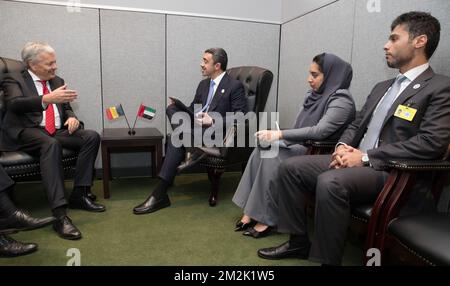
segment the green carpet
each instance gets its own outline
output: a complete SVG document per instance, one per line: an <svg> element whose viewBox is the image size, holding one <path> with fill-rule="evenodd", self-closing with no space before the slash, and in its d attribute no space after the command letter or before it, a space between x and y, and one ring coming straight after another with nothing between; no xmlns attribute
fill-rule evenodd
<svg viewBox="0 0 450 286"><path fill-rule="evenodd" d="M69 210L69 215L83 234L83 238L75 242L59 238L50 226L37 230L14 234L13 238L26 242L36 242L40 250L30 255L14 258L0 258L0 265L50 265L65 266L70 258L66 255L69 248L78 248L81 253L81 265L157 265L162 266L175 265L250 266L284 266L317 265L306 260L290 259L272 261L259 258L256 253L257 249L278 245L287 240L288 236L283 234L275 234L259 239L243 236L241 232L233 232L234 223L241 215L241 210L230 201L240 178L240 173L224 173L222 180L218 206L212 207L208 206L209 184L206 174L189 174L178 176L169 194L172 203L170 207L151 214L137 216L132 214L132 208L143 201L154 187L156 180L149 178L120 178L111 182L111 199L104 200L102 194L102 181L95 181L93 192L98 196L98 201L108 207L105 213L91 213L80 210ZM17 185L14 198L19 207L28 211L34 216L49 216L50 212L43 188L40 183L22 183ZM361 245L352 241L346 246L344 265L360 265L362 261ZM71 190L72 184L69 180L66 184L66 189Z"/></svg>

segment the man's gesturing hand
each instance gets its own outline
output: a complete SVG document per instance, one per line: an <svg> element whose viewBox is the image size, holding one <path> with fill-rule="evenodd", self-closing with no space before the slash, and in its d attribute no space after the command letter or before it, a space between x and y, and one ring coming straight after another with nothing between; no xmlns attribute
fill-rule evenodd
<svg viewBox="0 0 450 286"><path fill-rule="evenodd" d="M57 104L71 102L77 98L77 94L75 90L71 90L67 89L67 85L64 85L52 91L51 93L43 95L43 103L46 104Z"/></svg>

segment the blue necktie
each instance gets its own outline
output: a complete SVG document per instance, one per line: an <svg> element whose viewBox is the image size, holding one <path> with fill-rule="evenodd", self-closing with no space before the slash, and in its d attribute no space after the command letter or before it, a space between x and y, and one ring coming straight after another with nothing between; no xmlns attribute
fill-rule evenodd
<svg viewBox="0 0 450 286"><path fill-rule="evenodd" d="M200 111L201 112L207 112L212 101L214 94L214 87L215 83L212 79L210 82L210 84L209 91L206 104L205 105Z"/></svg>
<svg viewBox="0 0 450 286"><path fill-rule="evenodd" d="M380 134L383 123L387 115L389 110L397 97L401 87L401 83L407 78L403 75L398 75L395 81L389 90L381 100L380 104L373 114L365 135L359 146L360 150L365 153L369 150L375 147Z"/></svg>

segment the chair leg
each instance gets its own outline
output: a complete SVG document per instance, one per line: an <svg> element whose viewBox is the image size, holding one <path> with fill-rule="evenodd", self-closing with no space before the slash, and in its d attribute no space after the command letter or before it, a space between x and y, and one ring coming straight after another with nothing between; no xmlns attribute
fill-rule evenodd
<svg viewBox="0 0 450 286"><path fill-rule="evenodd" d="M399 209L398 207L400 199L405 199L405 193L409 191L414 182L416 176L415 176L414 172L403 171L394 190L392 195L389 199L383 213L380 217L379 229L377 231L379 235L375 242L378 249L383 253L385 245L385 240L387 233L387 229L390 221L398 215Z"/></svg>
<svg viewBox="0 0 450 286"><path fill-rule="evenodd" d="M364 253L367 253L368 249L377 247L378 232L379 223L382 213L385 209L386 203L391 195L392 191L395 187L398 180L400 176L400 172L394 168L390 173L388 178L382 190L378 196L376 201L372 209L372 213L368 222L367 233L365 244L365 249ZM364 255L364 264L365 266L368 258Z"/></svg>
<svg viewBox="0 0 450 286"><path fill-rule="evenodd" d="M217 204L218 196L219 185L221 176L223 174L224 170L225 169L207 168L208 176L208 177L211 182L211 193L209 199L209 205L212 207L216 205Z"/></svg>

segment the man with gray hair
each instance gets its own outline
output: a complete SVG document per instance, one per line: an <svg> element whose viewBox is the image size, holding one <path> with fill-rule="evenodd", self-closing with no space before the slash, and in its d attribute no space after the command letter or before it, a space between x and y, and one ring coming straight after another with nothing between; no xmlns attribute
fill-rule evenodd
<svg viewBox="0 0 450 286"><path fill-rule="evenodd" d="M100 142L99 134L91 130L85 130L69 104L77 98L77 92L68 88L63 79L57 76L56 54L53 48L46 43L36 42L30 42L25 45L22 51L22 59L26 67L22 72L10 73L5 76L4 84L6 108L6 113L3 120L0 141L3 149L19 150L40 157L40 165L43 182L53 214L56 219L52 227L63 239L81 239L81 233L72 222L66 211L67 206L94 212L101 212L105 210L104 206L94 203L90 189L92 185L94 165ZM67 203L64 194L64 180L62 164L62 147L79 151L74 180L74 188Z"/></svg>

